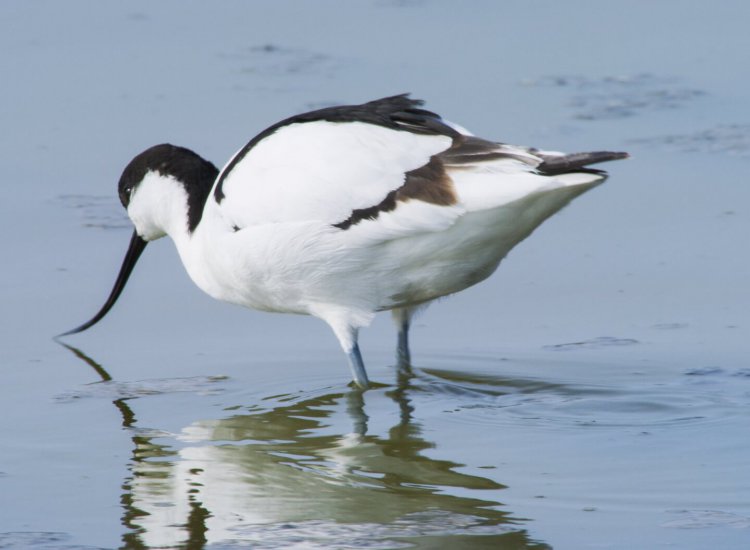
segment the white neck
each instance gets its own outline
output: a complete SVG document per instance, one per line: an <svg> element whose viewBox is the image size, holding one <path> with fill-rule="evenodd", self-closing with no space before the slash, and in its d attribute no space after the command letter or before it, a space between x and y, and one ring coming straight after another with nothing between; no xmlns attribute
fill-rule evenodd
<svg viewBox="0 0 750 550"><path fill-rule="evenodd" d="M143 239L150 241L169 235L176 243L185 238L189 238L188 225L188 207L187 194L183 185L171 176L164 176L156 172L149 172L135 191L128 206L128 214L135 226L137 232Z"/></svg>
<svg viewBox="0 0 750 550"><path fill-rule="evenodd" d="M151 241L169 235L175 244L185 267L191 273L191 253L192 235L188 229L188 197L184 186L172 176L164 176L156 172L149 172L135 191L128 208L128 214L135 226L137 232L144 240Z"/></svg>
<svg viewBox="0 0 750 550"><path fill-rule="evenodd" d="M206 268L203 255L206 232L205 223L199 223L193 232L189 232L188 219L188 195L184 186L175 178L151 172L144 179L136 190L128 207L128 214L134 224L139 235L147 241L154 240L168 235L174 241L182 262L192 280L203 290L216 298L220 297L218 293L221 287L217 285L210 270Z"/></svg>

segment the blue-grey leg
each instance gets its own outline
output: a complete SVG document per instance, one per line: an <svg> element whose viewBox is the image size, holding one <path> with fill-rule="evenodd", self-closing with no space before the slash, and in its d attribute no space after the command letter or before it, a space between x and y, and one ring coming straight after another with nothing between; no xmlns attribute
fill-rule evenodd
<svg viewBox="0 0 750 550"><path fill-rule="evenodd" d="M411 358L408 339L410 324L410 316L405 316L398 328L397 356L398 366L407 366L411 364Z"/></svg>
<svg viewBox="0 0 750 550"><path fill-rule="evenodd" d="M353 347L347 353L347 355L354 382L358 386L363 389L367 389L369 386L369 382L358 344L355 340Z"/></svg>
<svg viewBox="0 0 750 550"><path fill-rule="evenodd" d="M408 308L399 308L392 310L392 317L397 326L398 330L397 352L396 356L397 360L397 367L402 368L411 366L411 357L409 345L409 331L412 317L419 307L410 307Z"/></svg>
<svg viewBox="0 0 750 550"><path fill-rule="evenodd" d="M347 356L353 380L359 388L366 389L370 386L358 344L358 323L365 324L370 320L373 314L361 314L352 321L352 312L347 309L338 309L330 305L314 313L314 314L326 321L333 330L343 350Z"/></svg>

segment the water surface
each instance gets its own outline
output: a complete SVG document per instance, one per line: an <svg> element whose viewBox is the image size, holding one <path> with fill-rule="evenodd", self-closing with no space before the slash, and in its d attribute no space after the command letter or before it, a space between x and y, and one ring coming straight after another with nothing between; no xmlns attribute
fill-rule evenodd
<svg viewBox="0 0 750 550"><path fill-rule="evenodd" d="M471 3L470 7L442 1L268 2L25 2L18 0L0 6L0 63L6 76L0 90L0 142L4 156L2 216L4 269L0 272L2 384L0 388L0 548L682 548L746 548L750 543L750 400L748 251L750 132L746 66L748 6L736 0L687 9L677 0L592 7L591 2ZM379 316L360 342L375 388L363 393L350 388L345 360L327 326L313 319L250 312L214 302L191 285L170 242L152 244L117 307L94 329L59 344L50 337L89 318L107 295L131 231L114 192L122 167L143 148L166 141L184 145L220 164L259 130L295 112L345 102L357 102L406 91L428 100L428 106L487 138L562 150L627 149L634 158L609 165L610 181L577 200L513 251L490 280L432 307L417 321L413 335L414 369L403 373L394 368L395 333L387 316Z"/></svg>

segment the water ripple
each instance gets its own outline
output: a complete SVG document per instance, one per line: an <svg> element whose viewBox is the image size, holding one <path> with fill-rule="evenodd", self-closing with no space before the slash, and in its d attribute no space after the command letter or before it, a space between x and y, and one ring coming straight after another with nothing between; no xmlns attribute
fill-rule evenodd
<svg viewBox="0 0 750 550"><path fill-rule="evenodd" d="M706 95L705 91L683 85L679 78L653 75L648 73L599 77L591 77L579 75L551 75L523 81L522 85L533 87L555 88L569 90L571 94L569 105L573 111L573 118L580 120L598 120L623 118L635 116L645 112L668 110L682 107L689 102Z"/></svg>
<svg viewBox="0 0 750 550"><path fill-rule="evenodd" d="M162 394L190 392L202 395L212 395L223 391L217 384L228 379L224 376L196 376L194 377L151 379L138 381L118 381L110 380L94 382L81 389L66 392L57 396L56 401L64 403L86 398L92 398L114 400L121 400Z"/></svg>
<svg viewBox="0 0 750 550"><path fill-rule="evenodd" d="M696 529L720 527L730 527L740 529L750 529L750 517L728 512L716 510L672 510L668 512L678 517L663 523L662 527L685 529Z"/></svg>
<svg viewBox="0 0 750 550"><path fill-rule="evenodd" d="M470 373L448 370L426 369L418 372L413 384L415 393L423 399L437 401L443 404L443 411L455 414L459 421L473 424L512 425L527 425L577 428L583 426L646 428L660 426L677 426L713 422L735 415L743 414L750 402L750 383L745 389L735 383L735 392L726 392L725 383L713 390L702 380L696 381L696 374L706 374L701 371L690 370L667 381L646 383L634 378L625 383L621 380L613 380L611 385ZM737 378L735 371L720 371L721 376Z"/></svg>

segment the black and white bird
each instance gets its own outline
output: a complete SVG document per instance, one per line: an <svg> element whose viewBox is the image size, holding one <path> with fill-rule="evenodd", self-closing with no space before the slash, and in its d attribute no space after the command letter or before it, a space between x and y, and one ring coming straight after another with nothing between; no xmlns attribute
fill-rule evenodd
<svg viewBox="0 0 750 550"><path fill-rule="evenodd" d="M191 279L213 298L260 310L311 315L328 322L348 357L355 384L367 388L368 379L358 345L358 330L368 325L377 312L390 310L398 327L398 356L401 363L409 363L408 329L414 312L436 299L463 290L489 277L509 251L544 221L576 197L607 179L607 173L587 167L591 164L628 157L624 152L594 152L565 155L481 139L422 107L422 103L403 94L358 105L326 108L288 118L261 132L235 154L221 171L189 149L166 144L156 145L137 155L126 167L119 181L119 197L136 229L115 284L104 306L91 320L63 335L81 332L101 320L117 300L147 242L170 235Z"/></svg>

